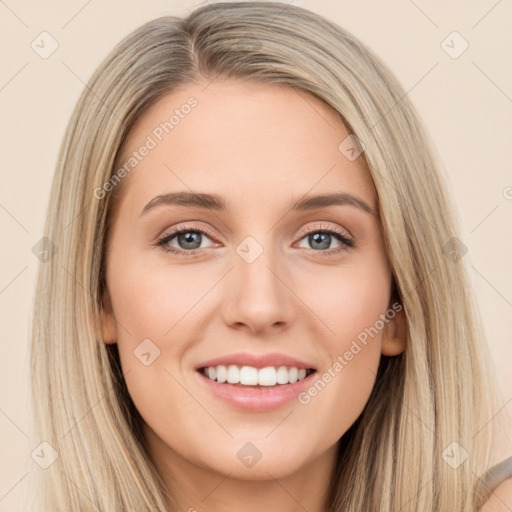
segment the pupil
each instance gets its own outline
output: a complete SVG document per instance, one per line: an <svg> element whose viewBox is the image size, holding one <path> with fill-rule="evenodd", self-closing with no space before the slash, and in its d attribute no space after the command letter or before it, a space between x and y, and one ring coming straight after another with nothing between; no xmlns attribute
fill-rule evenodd
<svg viewBox="0 0 512 512"><path fill-rule="evenodd" d="M200 238L201 234L197 232L188 232L181 235L179 235L179 241L184 243L182 244L183 248L191 249L195 249L199 247L200 245ZM194 244L198 244L195 247Z"/></svg>
<svg viewBox="0 0 512 512"><path fill-rule="evenodd" d="M331 235L328 233L316 233L311 235L310 234L309 239L310 243L313 248L325 249L329 247L330 243L330 239ZM320 242L321 247L315 247L314 243L317 243Z"/></svg>

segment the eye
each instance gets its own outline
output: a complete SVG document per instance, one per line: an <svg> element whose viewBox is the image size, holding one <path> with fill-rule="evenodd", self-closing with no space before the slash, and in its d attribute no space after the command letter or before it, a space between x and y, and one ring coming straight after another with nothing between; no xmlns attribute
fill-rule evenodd
<svg viewBox="0 0 512 512"><path fill-rule="evenodd" d="M162 247L166 251L185 255L187 256L195 254L205 247L202 244L202 237L210 238L210 234L209 231L194 225L185 226L180 229L175 229L168 233L158 240L157 245ZM172 246L171 243L175 238L178 245L178 247Z"/></svg>
<svg viewBox="0 0 512 512"><path fill-rule="evenodd" d="M354 241L345 231L322 225L320 226L315 226L314 229L309 230L301 239L310 244L312 250L319 252L326 253L330 255L339 253L339 252L344 251L351 247L354 247ZM330 250L324 250L329 248L333 240L333 238L340 243L337 248Z"/></svg>

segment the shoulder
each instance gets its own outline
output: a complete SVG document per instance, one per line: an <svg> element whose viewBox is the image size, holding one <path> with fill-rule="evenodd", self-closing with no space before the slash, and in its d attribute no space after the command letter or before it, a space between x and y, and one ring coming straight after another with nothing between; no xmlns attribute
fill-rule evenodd
<svg viewBox="0 0 512 512"><path fill-rule="evenodd" d="M494 466L484 474L480 480L480 483L488 494L485 503L479 512L508 512L512 510L512 455Z"/></svg>
<svg viewBox="0 0 512 512"><path fill-rule="evenodd" d="M504 481L494 489L491 495L479 512L509 512L512 508L512 477Z"/></svg>

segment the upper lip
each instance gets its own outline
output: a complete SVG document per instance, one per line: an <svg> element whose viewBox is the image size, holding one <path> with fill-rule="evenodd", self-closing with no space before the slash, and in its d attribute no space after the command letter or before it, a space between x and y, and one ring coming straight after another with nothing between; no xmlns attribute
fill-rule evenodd
<svg viewBox="0 0 512 512"><path fill-rule="evenodd" d="M239 352L226 355L205 361L197 365L195 369L198 370L205 367L212 367L220 365L224 365L251 366L257 368L262 368L272 366L278 367L281 366L294 367L308 369L315 369L313 364L306 362L285 354L275 352L271 353L260 354L244 352Z"/></svg>

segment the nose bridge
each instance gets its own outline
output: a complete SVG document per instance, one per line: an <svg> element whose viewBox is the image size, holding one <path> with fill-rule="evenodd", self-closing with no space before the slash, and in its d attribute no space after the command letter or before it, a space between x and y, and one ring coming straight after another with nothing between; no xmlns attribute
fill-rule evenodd
<svg viewBox="0 0 512 512"><path fill-rule="evenodd" d="M262 243L258 242L254 237L250 236L240 243L236 249L237 256L236 267L236 273L242 283L246 285L245 289L253 294L271 295L274 296L278 292L277 279L275 273L277 268L281 266L277 258L278 251L272 245L271 237L268 235Z"/></svg>
<svg viewBox="0 0 512 512"><path fill-rule="evenodd" d="M247 237L235 248L234 261L234 268L231 274L232 285L229 295L226 308L226 320L230 323L242 323L247 325L254 331L259 331L276 324L288 323L291 318L292 307L290 293L285 284L286 280L284 265L279 256L281 252L272 246L272 235L263 236L259 237L262 243L252 236Z"/></svg>

